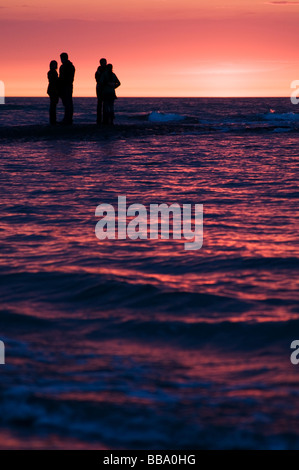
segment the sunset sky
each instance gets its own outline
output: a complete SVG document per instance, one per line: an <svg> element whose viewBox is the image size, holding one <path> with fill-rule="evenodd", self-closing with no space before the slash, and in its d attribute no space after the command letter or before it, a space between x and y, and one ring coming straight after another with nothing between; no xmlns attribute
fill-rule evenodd
<svg viewBox="0 0 299 470"><path fill-rule="evenodd" d="M1 57L0 78L5 84L7 96L44 96L47 88L47 75L49 61L53 59L59 60L60 52L67 51L76 68L76 74L74 91L75 96L95 96L94 73L102 56L114 65L114 70L122 83L118 96L282 96L290 96L290 83L299 78L299 2L250 0L126 0L84 0L0 0L0 19Z"/></svg>

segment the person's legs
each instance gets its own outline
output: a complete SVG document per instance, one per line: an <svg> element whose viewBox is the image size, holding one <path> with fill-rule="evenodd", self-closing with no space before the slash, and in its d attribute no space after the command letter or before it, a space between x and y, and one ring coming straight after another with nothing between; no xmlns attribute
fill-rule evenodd
<svg viewBox="0 0 299 470"><path fill-rule="evenodd" d="M63 123L68 124L72 124L73 114L73 107L72 90L70 89L66 89L61 96L63 105L65 109Z"/></svg>
<svg viewBox="0 0 299 470"><path fill-rule="evenodd" d="M114 99L112 99L109 104L109 124L113 125L114 121L114 116L115 118L114 111Z"/></svg>
<svg viewBox="0 0 299 470"><path fill-rule="evenodd" d="M106 111L107 115L106 116L107 124L113 125L114 117L114 100L115 99L111 98L106 102Z"/></svg>
<svg viewBox="0 0 299 470"><path fill-rule="evenodd" d="M109 124L109 100L105 99L104 98L103 105L103 124Z"/></svg>
<svg viewBox="0 0 299 470"><path fill-rule="evenodd" d="M64 119L67 124L72 124L73 116L73 105L72 90L67 90L66 98L65 111L65 115Z"/></svg>
<svg viewBox="0 0 299 470"><path fill-rule="evenodd" d="M102 120L102 114L103 104L103 100L100 98L98 98L97 107L97 123L98 125L101 124Z"/></svg>
<svg viewBox="0 0 299 470"><path fill-rule="evenodd" d="M51 97L50 96L50 101L49 116L49 120L51 125L55 125L56 123L56 109L58 101L56 97L55 98Z"/></svg>
<svg viewBox="0 0 299 470"><path fill-rule="evenodd" d="M104 99L103 110L103 124L109 124L113 125L114 117L114 99L110 97Z"/></svg>

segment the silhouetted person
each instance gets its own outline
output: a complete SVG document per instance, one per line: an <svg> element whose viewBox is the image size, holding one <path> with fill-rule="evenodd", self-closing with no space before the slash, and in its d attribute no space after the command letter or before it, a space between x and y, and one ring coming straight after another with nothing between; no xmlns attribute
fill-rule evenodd
<svg viewBox="0 0 299 470"><path fill-rule="evenodd" d="M97 85L96 84L97 104L97 124L100 125L102 121L103 101L103 97L102 93L100 80L102 75L105 70L107 64L107 60L105 58L101 58L99 62L100 62L100 66L97 69L96 74L95 72L95 77Z"/></svg>
<svg viewBox="0 0 299 470"><path fill-rule="evenodd" d="M48 94L50 98L49 119L51 125L55 125L57 121L56 120L56 110L59 99L58 80L58 75L57 70L58 66L57 61L53 60L50 63L50 70L49 70L47 75L49 83L48 85L47 94Z"/></svg>
<svg viewBox="0 0 299 470"><path fill-rule="evenodd" d="M114 116L114 102L117 97L116 96L115 89L120 86L120 82L117 77L113 72L112 64L108 64L105 70L100 78L100 83L101 91L103 98L103 124L113 124Z"/></svg>
<svg viewBox="0 0 299 470"><path fill-rule="evenodd" d="M68 54L64 52L60 56L62 64L59 70L59 93L62 100L63 105L65 109L64 118L62 122L64 124L72 124L73 114L73 101L72 97L73 91L73 84L75 72L75 68L71 61L70 62L68 58Z"/></svg>

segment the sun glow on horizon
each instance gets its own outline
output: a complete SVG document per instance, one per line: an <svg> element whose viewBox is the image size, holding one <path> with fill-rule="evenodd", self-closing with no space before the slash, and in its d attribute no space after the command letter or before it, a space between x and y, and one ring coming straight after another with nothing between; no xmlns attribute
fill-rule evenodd
<svg viewBox="0 0 299 470"><path fill-rule="evenodd" d="M216 0L212 3L208 0L163 0L144 0L140 1L130 0L125 4L119 0L103 0L100 10L97 0L86 0L83 13L81 1L62 0L44 1L42 5L33 0L26 6L18 0L14 5L8 0L2 0L1 5L0 38L5 47L0 51L1 65L0 79L5 83L7 96L46 96L48 63L53 59L59 60L60 52L67 51L76 68L74 96L95 96L94 74L100 57L106 57L111 62L122 84L118 92L118 96L167 96L206 97L229 96L290 96L290 82L299 78L297 55L298 20L299 4L290 2L265 2L258 0L244 0L241 5L239 0Z"/></svg>

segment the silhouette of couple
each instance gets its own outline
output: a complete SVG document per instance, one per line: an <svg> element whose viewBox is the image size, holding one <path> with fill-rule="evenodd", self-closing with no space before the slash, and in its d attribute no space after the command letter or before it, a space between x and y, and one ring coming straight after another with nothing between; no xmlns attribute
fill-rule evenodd
<svg viewBox="0 0 299 470"><path fill-rule="evenodd" d="M103 124L113 124L114 118L114 102L117 98L116 96L115 89L120 86L120 82L117 77L113 72L113 68L112 64L107 64L107 60L103 57L100 61L100 65L97 70L95 74L96 84L96 92L98 101L97 106L97 124L100 125L103 121Z"/></svg>
<svg viewBox="0 0 299 470"><path fill-rule="evenodd" d="M60 97L64 107L64 117L61 123L65 125L70 125L73 121L73 84L75 72L75 67L68 58L68 54L64 52L60 55L61 61L61 65L59 69L59 77L57 72L58 64L54 59L50 63L50 69L47 76L49 83L47 91L50 98L49 118L51 125L56 125L56 109ZM108 124L112 125L114 120L114 102L116 98L115 89L121 85L117 77L113 72L112 64L107 64L106 59L102 58L99 66L95 74L95 78L97 83L96 90L98 102L97 107L97 125Z"/></svg>
<svg viewBox="0 0 299 470"><path fill-rule="evenodd" d="M52 60L50 63L50 69L48 73L48 79L49 83L47 91L50 98L50 107L49 112L50 124L53 125L57 124L56 117L56 108L60 97L64 107L64 116L62 124L68 125L72 124L73 118L73 101L72 97L73 93L73 84L75 72L75 68L71 61L68 58L68 54L64 52L60 55L61 65L59 69L59 77L57 71L58 65L56 61Z"/></svg>

